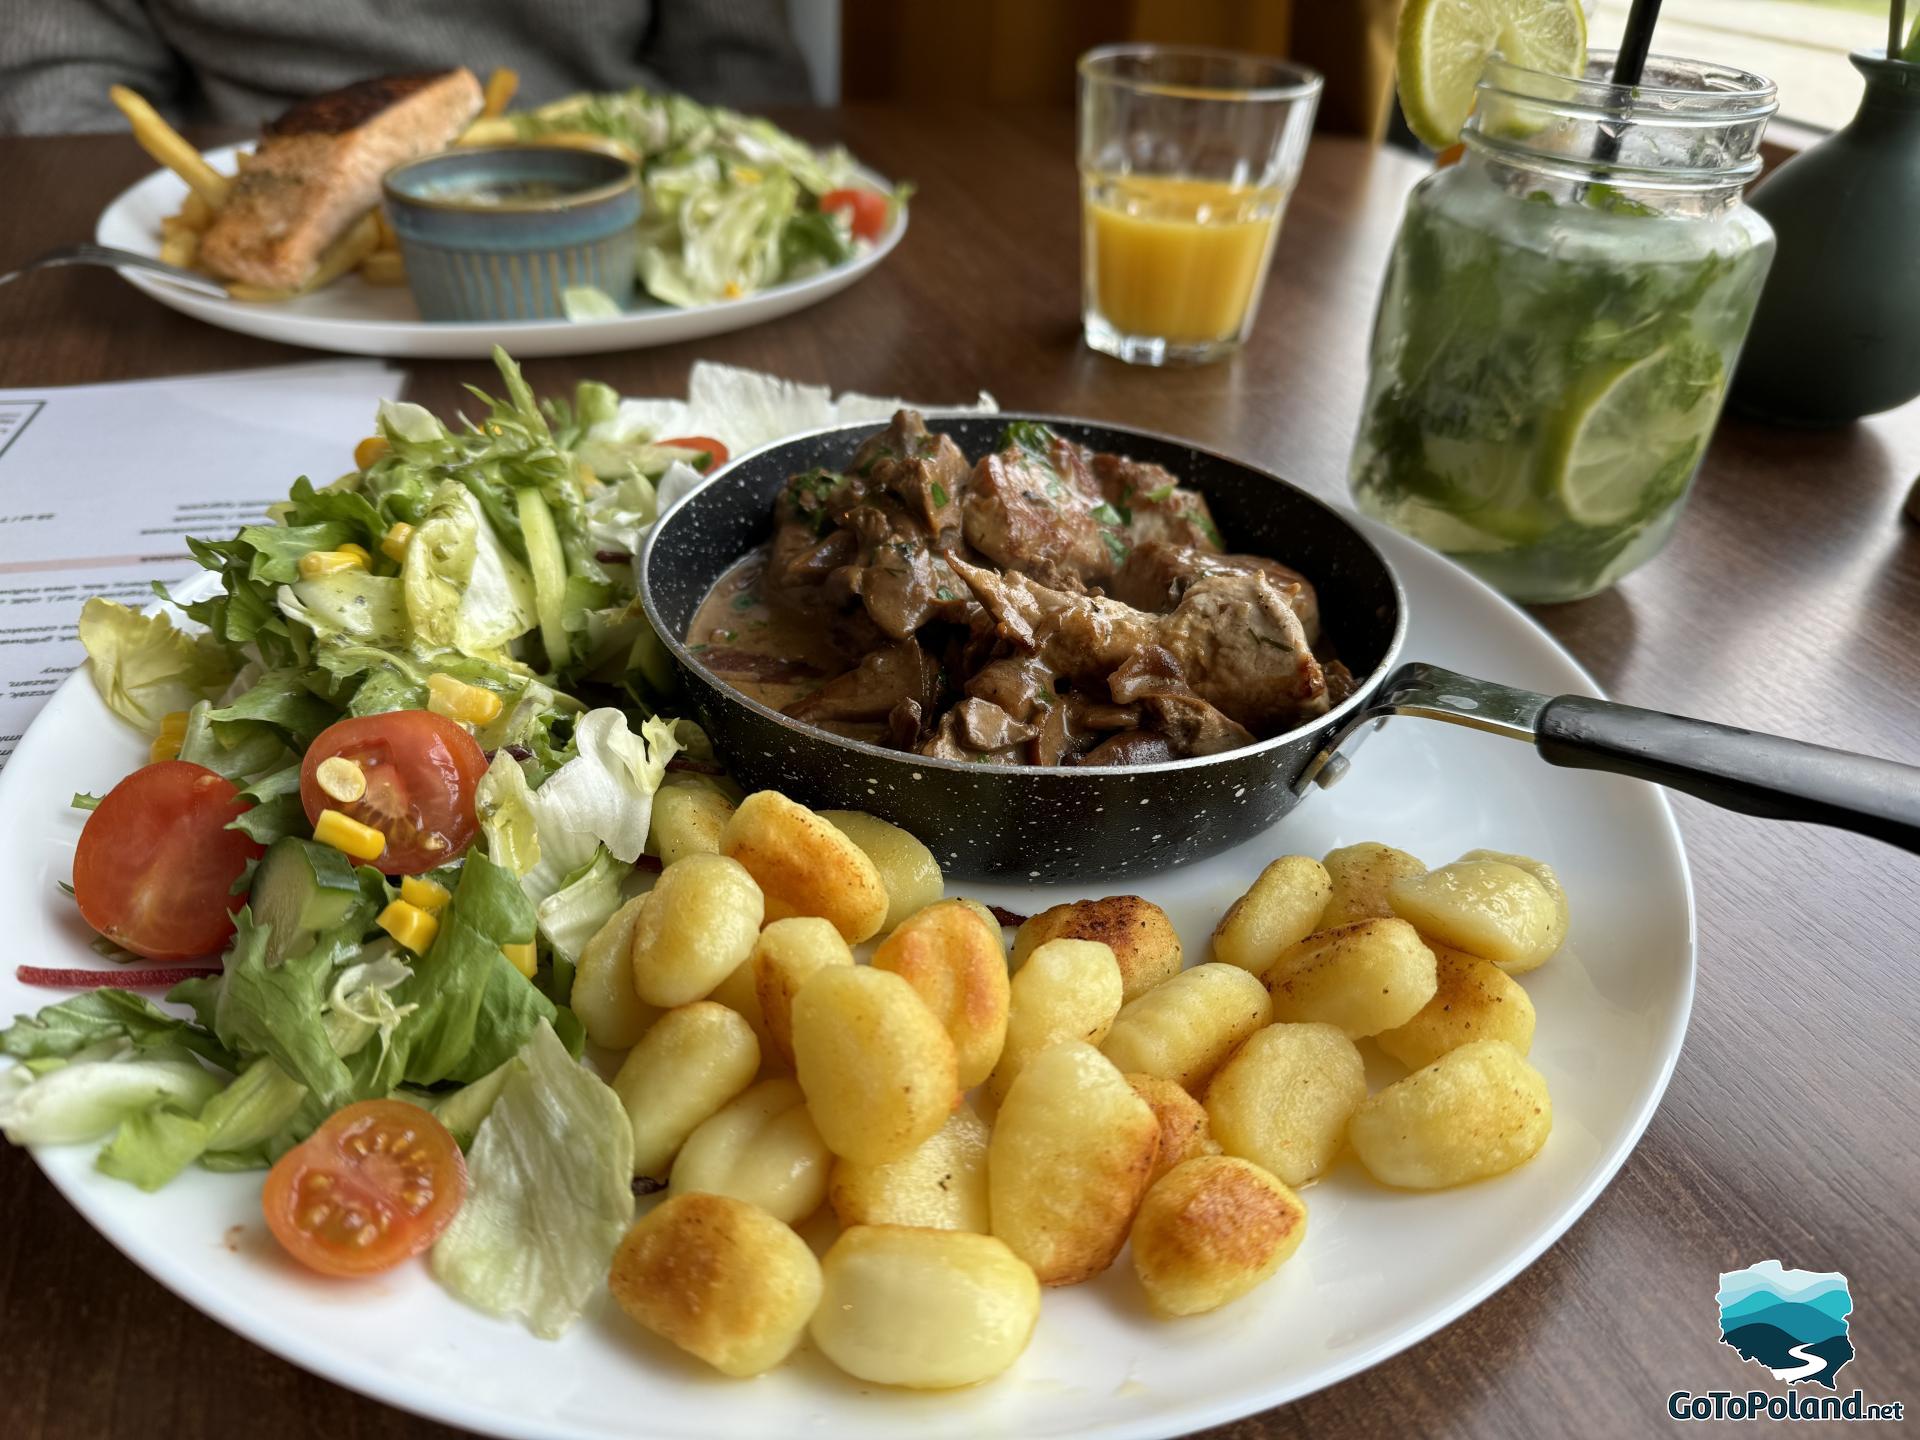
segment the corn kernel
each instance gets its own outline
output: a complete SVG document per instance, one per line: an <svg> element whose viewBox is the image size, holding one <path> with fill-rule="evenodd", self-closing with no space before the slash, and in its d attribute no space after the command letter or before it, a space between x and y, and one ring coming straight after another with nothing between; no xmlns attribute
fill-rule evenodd
<svg viewBox="0 0 1920 1440"><path fill-rule="evenodd" d="M380 542L382 553L398 564L404 563L408 545L413 533L413 527L405 522L394 522Z"/></svg>
<svg viewBox="0 0 1920 1440"><path fill-rule="evenodd" d="M424 954L433 944L439 923L435 917L424 910L404 900L397 900L386 905L375 922L405 948L417 954Z"/></svg>
<svg viewBox="0 0 1920 1440"><path fill-rule="evenodd" d="M390 442L383 436L375 435L363 439L355 446L353 457L356 468L364 472L389 454L391 449Z"/></svg>
<svg viewBox="0 0 1920 1440"><path fill-rule="evenodd" d="M497 694L482 687L467 684L442 673L436 672L428 676L428 711L476 726L491 723L501 712L502 702Z"/></svg>
<svg viewBox="0 0 1920 1440"><path fill-rule="evenodd" d="M357 763L343 756L333 756L321 761L315 770L315 780L321 790L332 799L344 803L351 803L363 797L367 787L365 773Z"/></svg>
<svg viewBox="0 0 1920 1440"><path fill-rule="evenodd" d="M337 552L357 559L362 568L371 569L371 555L366 549L356 543L349 542L342 544Z"/></svg>
<svg viewBox="0 0 1920 1440"><path fill-rule="evenodd" d="M314 839L355 859L370 862L379 858L386 848L387 838L381 831L357 821L337 810L323 809L315 824Z"/></svg>
<svg viewBox="0 0 1920 1440"><path fill-rule="evenodd" d="M536 945L533 941L519 944L508 944L501 947L507 958L524 977L531 979L534 975L537 963Z"/></svg>
<svg viewBox="0 0 1920 1440"><path fill-rule="evenodd" d="M364 558L366 551L353 547L357 554L345 549L326 551L310 551L299 557L298 570L302 580L314 580L355 568L364 569L368 568Z"/></svg>
<svg viewBox="0 0 1920 1440"><path fill-rule="evenodd" d="M188 718L188 711L169 712L162 719L159 730L152 742L149 756L150 764L178 758L184 740Z"/></svg>
<svg viewBox="0 0 1920 1440"><path fill-rule="evenodd" d="M409 875L401 881L401 898L411 904L430 913L436 913L446 907L452 898L450 892L437 882L422 876Z"/></svg>

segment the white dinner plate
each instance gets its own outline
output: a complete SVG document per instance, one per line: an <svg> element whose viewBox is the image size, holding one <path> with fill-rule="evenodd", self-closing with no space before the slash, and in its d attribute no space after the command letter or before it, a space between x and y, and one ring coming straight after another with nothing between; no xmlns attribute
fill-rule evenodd
<svg viewBox="0 0 1920 1440"><path fill-rule="evenodd" d="M1212 1315L1165 1322L1148 1315L1126 1254L1093 1283L1047 1293L1032 1347L1003 1378L963 1392L918 1395L854 1383L806 1346L782 1368L750 1382L725 1380L629 1323L604 1292L563 1339L549 1343L467 1308L436 1286L421 1262L368 1282L325 1281L284 1259L259 1218L259 1175L188 1172L151 1197L93 1170L94 1146L42 1149L35 1158L100 1233L176 1294L255 1343L324 1377L438 1421L490 1434L546 1440L819 1436L842 1440L970 1440L981 1435L1131 1437L1172 1435L1277 1406L1388 1359L1487 1298L1539 1256L1591 1204L1633 1149L1666 1087L1685 1033L1694 981L1693 898L1679 834L1660 790L1624 779L1549 767L1523 745L1450 726L1396 719L1364 746L1346 780L1309 798L1270 835L1187 869L1114 883L1165 905L1195 960L1218 916L1273 856L1381 838L1437 864L1478 846L1529 853L1557 866L1572 901L1568 949L1523 981L1539 1011L1532 1058L1550 1084L1556 1124L1542 1154L1514 1173L1451 1192L1394 1193L1371 1183L1350 1156L1306 1192L1309 1229L1301 1251L1267 1285ZM146 742L114 719L79 673L55 694L0 777L0 899L18 955L46 965L97 965L85 926L62 891L83 817L68 806L73 791L103 792L143 760ZM1543 691L1598 693L1576 663L1522 613L1458 568L1375 526L1368 529L1404 579L1412 617L1405 654ZM979 886L979 897L1030 913L1075 892ZM18 983L9 966L0 977L0 1016L62 998ZM1399 1073L1380 1060L1375 1085Z"/></svg>
<svg viewBox="0 0 1920 1440"><path fill-rule="evenodd" d="M660 305L641 296L641 305L616 319L593 321L428 322L421 318L406 286L371 286L355 274L311 294L279 303L253 303L213 298L188 291L161 277L133 269L119 272L128 282L168 307L218 327L274 341L320 349L397 358L486 358L498 343L519 358L590 354L657 346L743 329L819 303L862 278L889 255L905 233L908 213L902 205L889 229L869 248L841 266L738 299L682 309ZM186 184L170 171L156 170L110 202L96 223L96 242L159 258L161 219L177 212L188 194ZM221 171L232 172L240 145L208 152L207 158ZM857 166L855 173L874 188L891 189L889 181Z"/></svg>

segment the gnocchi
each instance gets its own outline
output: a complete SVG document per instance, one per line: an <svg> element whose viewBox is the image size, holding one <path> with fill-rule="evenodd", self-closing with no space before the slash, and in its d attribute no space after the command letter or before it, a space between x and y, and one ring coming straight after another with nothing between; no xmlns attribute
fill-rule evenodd
<svg viewBox="0 0 1920 1440"><path fill-rule="evenodd" d="M1349 1137L1357 1157L1377 1180L1396 1187L1421 1190L1445 1188L1504 1173L1532 1158L1544 1146L1552 1126L1551 1102L1544 1079L1513 1046L1497 1040L1480 1040L1457 1047L1432 1064L1375 1094L1360 1107L1349 1125Z"/></svg>
<svg viewBox="0 0 1920 1440"><path fill-rule="evenodd" d="M1149 1178L1150 1185L1175 1166L1196 1155L1221 1153L1221 1147L1212 1135L1208 1113L1204 1106L1176 1083L1150 1075L1135 1073L1124 1077L1137 1094L1153 1109L1159 1128L1159 1141L1155 1162Z"/></svg>
<svg viewBox="0 0 1920 1440"><path fill-rule="evenodd" d="M680 1006L705 997L746 959L758 937L763 914L763 898L751 875L736 861L717 855L692 855L664 870L634 924L631 946L632 983L640 999L660 1007Z"/></svg>
<svg viewBox="0 0 1920 1440"><path fill-rule="evenodd" d="M690 855L719 855L723 831L735 808L723 793L703 786L666 784L654 794L650 822L649 849L661 859L663 867L669 867Z"/></svg>
<svg viewBox="0 0 1920 1440"><path fill-rule="evenodd" d="M862 942L879 932L889 911L889 897L876 866L850 837L813 811L772 790L749 793L728 820L721 842L722 853L745 866L766 897L766 918L776 920L793 916L817 916L830 920L849 944Z"/></svg>
<svg viewBox="0 0 1920 1440"><path fill-rule="evenodd" d="M1255 1163L1288 1186L1299 1187L1329 1169L1345 1142L1348 1122L1367 1095L1364 1062L1354 1042L1333 1025L1276 1023L1253 1034L1214 1076L1206 1092L1205 1109L1213 1136L1224 1152Z"/></svg>
<svg viewBox="0 0 1920 1440"><path fill-rule="evenodd" d="M1506 863L1530 873L1546 890L1554 903L1555 918L1547 939L1540 944L1541 959L1532 966L1509 962L1503 968L1510 974L1524 973L1559 951L1565 941L1570 925L1570 912L1566 893L1555 871L1547 863L1524 856L1477 848L1461 856L1463 861L1491 860Z"/></svg>
<svg viewBox="0 0 1920 1440"><path fill-rule="evenodd" d="M1165 910L1137 895L1119 895L1058 905L1029 918L1016 930L1012 964L1020 967L1037 947L1053 939L1070 938L1104 943L1112 950L1121 973L1123 1004L1179 973L1184 961L1180 938Z"/></svg>
<svg viewBox="0 0 1920 1440"><path fill-rule="evenodd" d="M1389 888L1389 899L1396 914L1441 943L1480 957L1521 974L1549 959L1564 932L1556 899L1536 874L1503 860L1460 860L1420 876L1398 879Z"/></svg>
<svg viewBox="0 0 1920 1440"><path fill-rule="evenodd" d="M1213 958L1257 974L1265 972L1284 951L1321 927L1320 918L1332 893L1332 882L1325 867L1309 857L1294 855L1279 858L1265 868L1249 890L1231 905L1212 933Z"/></svg>
<svg viewBox="0 0 1920 1440"><path fill-rule="evenodd" d="M1123 1007L1102 1044L1103 1053L1125 1072L1141 1072L1172 1081L1194 1094L1238 1045L1272 1018L1272 1003L1259 978L1232 964L1212 962L1187 970Z"/></svg>
<svg viewBox="0 0 1920 1440"><path fill-rule="evenodd" d="M1040 1288L1033 1272L1003 1242L991 1236L944 1229L857 1225L843 1232L821 1260L822 1292L809 1329L815 1343L829 1360L856 1378L873 1383L921 1389L943 1389L977 1383L1004 1372L1026 1349L1039 1314Z"/></svg>
<svg viewBox="0 0 1920 1440"><path fill-rule="evenodd" d="M818 813L857 846L874 866L890 901L879 933L889 933L906 918L942 898L945 879L931 850L906 830L862 811L829 810Z"/></svg>
<svg viewBox="0 0 1920 1440"><path fill-rule="evenodd" d="M990 1225L987 1185L988 1125L964 1102L936 1134L899 1157L873 1165L840 1158L833 1164L828 1198L841 1226L860 1225L899 1225L989 1233Z"/></svg>
<svg viewBox="0 0 1920 1440"><path fill-rule="evenodd" d="M798 1346L823 1292L821 1266L805 1242L786 1225L745 1201L717 1194L691 1193L669 1197L636 1223L618 1246L612 1259L608 1288L631 1319L731 1377L749 1377L777 1365Z"/></svg>
<svg viewBox="0 0 1920 1440"><path fill-rule="evenodd" d="M1524 1056L1530 1049L1537 1017L1531 999L1519 982L1490 962L1444 946L1435 945L1437 993L1411 1020L1374 1038L1381 1051L1412 1069L1420 1069L1461 1044L1480 1039L1505 1040Z"/></svg>
<svg viewBox="0 0 1920 1440"><path fill-rule="evenodd" d="M634 1175L665 1180L671 1162L693 1129L751 1084L760 1062L758 1044L747 1021L734 1011L708 1000L668 1010L645 1034L627 1055L611 1083L634 1128Z"/></svg>
<svg viewBox="0 0 1920 1440"><path fill-rule="evenodd" d="M1147 1194L1131 1229L1133 1265L1153 1309L1164 1315L1181 1316L1207 1312L1239 1298L1269 1278L1297 1250L1305 1237L1307 1212L1299 1196L1283 1182L1248 1160L1228 1155L1193 1157L1166 1173Z"/></svg>
<svg viewBox="0 0 1920 1440"><path fill-rule="evenodd" d="M632 938L639 915L649 897L644 894L627 901L612 914L582 949L568 1001L592 1044L611 1050L629 1050L659 1017L660 1009L641 1000L634 986L630 955Z"/></svg>
<svg viewBox="0 0 1920 1440"><path fill-rule="evenodd" d="M818 917L798 916L775 921L766 927L755 944L750 959L752 980L764 1030L775 1059L787 1069L794 1063L791 1014L794 997L806 980L819 970L831 966L851 966L855 962L851 951L831 922Z"/></svg>
<svg viewBox="0 0 1920 1440"><path fill-rule="evenodd" d="M797 1083L790 1078L773 1078L751 1086L702 1122L687 1138L674 1161L669 1182L669 1193L701 1192L725 1195L751 1203L786 1224L796 1224L816 1212L826 1196L832 1157L818 1133Z"/></svg>
<svg viewBox="0 0 1920 1440"><path fill-rule="evenodd" d="M988 1187L992 1230L1050 1287L1079 1283L1106 1269L1120 1249L1151 1176L1159 1140L1159 1120L1110 1060L1084 1041L1066 1041L1043 1050L1025 1065L1006 1095L989 1142Z"/></svg>
<svg viewBox="0 0 1920 1440"><path fill-rule="evenodd" d="M791 1061L774 1047L767 1029L755 983L755 969L752 954L739 965L705 997L734 1011L747 1020L759 1044L763 1071L791 1071Z"/></svg>
<svg viewBox="0 0 1920 1440"><path fill-rule="evenodd" d="M1394 913L1386 894L1395 880L1425 874L1427 866L1411 854L1377 842L1364 842L1330 852L1321 861L1331 882L1331 892L1317 928L1322 930L1333 929L1367 919L1390 918Z"/></svg>
<svg viewBox="0 0 1920 1440"><path fill-rule="evenodd" d="M835 1155L874 1165L901 1156L940 1130L959 1095L955 1049L943 1026L903 978L871 967L831 966L818 971L801 986L792 1006L792 1037L798 1080L821 1136Z"/></svg>
<svg viewBox="0 0 1920 1440"><path fill-rule="evenodd" d="M1315 934L1285 952L1264 977L1272 995L1274 1019L1292 1022L1324 1022L1337 1026L1351 1038L1373 1035L1409 1022L1433 997L1438 987L1434 955L1411 925L1400 919L1372 919Z"/></svg>
<svg viewBox="0 0 1920 1440"><path fill-rule="evenodd" d="M983 925L975 913L957 901L941 901L921 910L901 923L875 951L871 964L905 979L944 1026L955 1046L959 1088L969 1089L985 1080L1000 1058L1005 1043L1010 1003L1010 988L1005 954L999 933Z"/></svg>
<svg viewBox="0 0 1920 1440"><path fill-rule="evenodd" d="M1111 949L1102 942L1059 938L1037 947L1011 979L1008 1027L1001 1056L988 1081L988 1094L996 1101L1002 1100L1028 1060L1053 1044L1072 1039L1098 1045L1106 1036L1122 1006L1123 982Z"/></svg>

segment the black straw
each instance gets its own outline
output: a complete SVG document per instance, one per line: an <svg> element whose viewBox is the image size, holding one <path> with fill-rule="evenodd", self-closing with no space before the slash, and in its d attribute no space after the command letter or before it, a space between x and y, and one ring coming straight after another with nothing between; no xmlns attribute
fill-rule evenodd
<svg viewBox="0 0 1920 1440"><path fill-rule="evenodd" d="M1634 87L1640 84L1651 47L1653 31L1659 15L1660 0L1633 0L1612 77L1614 85ZM1904 0L1893 0L1897 7Z"/></svg>

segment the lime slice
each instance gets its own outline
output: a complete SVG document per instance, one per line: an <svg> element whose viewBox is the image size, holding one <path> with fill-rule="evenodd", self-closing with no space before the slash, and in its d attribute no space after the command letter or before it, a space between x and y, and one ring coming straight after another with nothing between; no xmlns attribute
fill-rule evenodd
<svg viewBox="0 0 1920 1440"><path fill-rule="evenodd" d="M1683 486L1709 435L1723 388L1723 370L1712 347L1668 345L1598 376L1571 399L1555 438L1548 440L1547 461L1565 509L1576 523L1589 527L1617 526L1665 503Z"/></svg>
<svg viewBox="0 0 1920 1440"><path fill-rule="evenodd" d="M1455 144L1474 104L1475 88L1488 58L1497 52L1514 64L1555 74L1577 76L1585 67L1586 19L1580 0L1406 0L1399 19L1396 59L1401 106L1410 127L1423 142L1441 151Z"/></svg>

